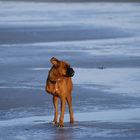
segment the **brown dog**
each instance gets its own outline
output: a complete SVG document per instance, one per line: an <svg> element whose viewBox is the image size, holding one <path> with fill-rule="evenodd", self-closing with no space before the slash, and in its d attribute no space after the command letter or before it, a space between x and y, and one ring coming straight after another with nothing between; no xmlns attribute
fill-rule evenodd
<svg viewBox="0 0 140 140"><path fill-rule="evenodd" d="M58 126L63 127L64 115L66 104L67 101L69 109L70 117L70 123L74 123L73 111L72 106L72 95L71 97L72 91L72 87L73 87L71 78L74 74L74 71L67 62L63 61L61 61L53 57L51 60L50 60L53 65L48 74L48 77L46 83L46 88L45 88L48 93L53 95L53 102L55 111L53 123L56 124L57 124L58 116L58 98L60 98L61 104L61 112L59 120L59 122Z"/></svg>

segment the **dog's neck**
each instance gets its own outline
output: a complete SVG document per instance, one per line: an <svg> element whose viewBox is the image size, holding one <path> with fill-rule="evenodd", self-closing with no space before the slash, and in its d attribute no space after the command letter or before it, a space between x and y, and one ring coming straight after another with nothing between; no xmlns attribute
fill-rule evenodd
<svg viewBox="0 0 140 140"><path fill-rule="evenodd" d="M56 84L56 81L52 80L49 78L48 81L52 84Z"/></svg>
<svg viewBox="0 0 140 140"><path fill-rule="evenodd" d="M58 71L57 72L53 66L49 72L49 74L48 81L52 84L57 84L57 82L61 81L66 79L66 77L62 76ZM52 72L53 69L53 74Z"/></svg>
<svg viewBox="0 0 140 140"><path fill-rule="evenodd" d="M55 84L59 81L64 80L67 78L65 77L60 77L54 80L49 79L51 78L48 79L50 83L51 82L53 84Z"/></svg>

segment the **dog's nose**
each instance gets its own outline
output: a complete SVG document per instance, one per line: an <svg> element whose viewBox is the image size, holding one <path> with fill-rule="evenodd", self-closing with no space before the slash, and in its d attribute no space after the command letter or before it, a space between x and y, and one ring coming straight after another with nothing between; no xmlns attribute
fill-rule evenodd
<svg viewBox="0 0 140 140"><path fill-rule="evenodd" d="M71 77L74 76L74 72L75 73L73 69L74 68L68 68L66 74L66 75Z"/></svg>

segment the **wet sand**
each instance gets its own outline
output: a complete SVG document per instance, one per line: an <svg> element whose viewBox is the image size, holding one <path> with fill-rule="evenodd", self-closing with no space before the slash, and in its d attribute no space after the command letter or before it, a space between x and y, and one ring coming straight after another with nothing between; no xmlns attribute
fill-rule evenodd
<svg viewBox="0 0 140 140"><path fill-rule="evenodd" d="M140 42L139 13L140 5L135 3L119 4L119 7L112 3L101 4L97 3L91 4L71 4L69 5L61 3L59 8L57 4L37 3L19 3L15 6L14 2L5 3L0 4L0 15L4 15L0 17L0 139L13 140L36 139L40 140L51 139L64 139L68 140L79 139L83 140L87 139L108 140L136 140L140 138L140 85ZM52 56L68 61L75 70L75 75L73 78L74 87L73 92L73 105L76 123L73 125L69 125L68 107L66 110L64 128L57 128L50 123L53 118L53 111L52 96L46 93L44 89L48 71L51 66L49 61Z"/></svg>
<svg viewBox="0 0 140 140"><path fill-rule="evenodd" d="M100 27L96 26L97 27L79 26L54 26L56 27L52 26L46 27L47 26L42 27L42 26L40 27L36 27L12 28L4 28L0 29L0 35L1 37L0 44L8 44L23 43L46 42L65 41L84 40L100 39L115 38L128 37L132 35L128 33L119 29L115 28Z"/></svg>

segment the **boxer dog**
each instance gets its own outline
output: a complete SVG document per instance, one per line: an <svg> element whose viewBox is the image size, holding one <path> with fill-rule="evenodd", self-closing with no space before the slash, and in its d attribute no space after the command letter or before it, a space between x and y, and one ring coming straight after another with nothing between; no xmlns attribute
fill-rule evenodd
<svg viewBox="0 0 140 140"><path fill-rule="evenodd" d="M50 70L49 69L48 77L46 81L46 85L45 89L48 93L53 95L53 103L55 111L54 116L53 124L57 124L57 126L62 127L64 126L64 115L66 104L67 102L69 109L70 119L70 123L74 123L74 119L72 105L72 90L73 86L71 77L74 75L74 71L67 62L63 61L61 61L53 57L53 58L50 59L50 61L52 64L52 66ZM61 105L61 110L60 108L61 113L60 114L59 123L57 122L58 120L58 100L60 97Z"/></svg>

